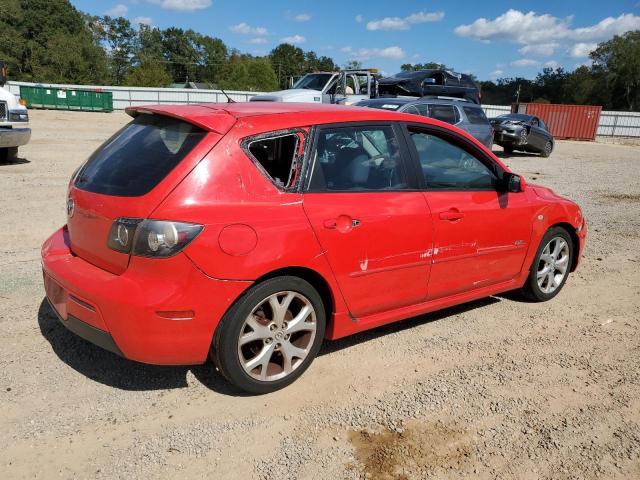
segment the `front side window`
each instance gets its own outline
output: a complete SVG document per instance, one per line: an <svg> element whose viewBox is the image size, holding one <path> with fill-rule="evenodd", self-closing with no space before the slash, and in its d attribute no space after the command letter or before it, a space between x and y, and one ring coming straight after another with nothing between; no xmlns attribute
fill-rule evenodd
<svg viewBox="0 0 640 480"><path fill-rule="evenodd" d="M319 132L313 157L309 190L314 192L331 191L371 191L400 190L408 188L397 140L391 126L356 126L352 127L323 128Z"/></svg>
<svg viewBox="0 0 640 480"><path fill-rule="evenodd" d="M498 183L496 175L478 159L461 148L437 136L417 130L409 130L410 136L417 151L421 168L427 188L431 190L495 190Z"/></svg>
<svg viewBox="0 0 640 480"><path fill-rule="evenodd" d="M182 160L207 135L205 131L194 125L175 118L159 115L142 114L138 116L106 142L92 155L78 173L75 179L75 187L94 193L117 196L140 196L149 192L173 170Z"/></svg>
<svg viewBox="0 0 640 480"><path fill-rule="evenodd" d="M455 107L448 105L430 105L430 116L435 119L451 124L455 124L458 122L458 118L457 113Z"/></svg>

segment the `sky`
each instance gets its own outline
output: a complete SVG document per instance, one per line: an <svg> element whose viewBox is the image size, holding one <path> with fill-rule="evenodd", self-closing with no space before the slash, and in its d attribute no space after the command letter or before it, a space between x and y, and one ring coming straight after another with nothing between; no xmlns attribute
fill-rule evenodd
<svg viewBox="0 0 640 480"><path fill-rule="evenodd" d="M285 42L332 57L340 66L353 59L361 61L365 67L375 67L385 74L395 74L403 63L422 63L432 61L445 64L459 72L475 74L481 80L520 76L531 79L546 66L571 70L589 61L588 54L598 43L630 30L640 29L640 0L565 0L526 2L507 2L503 0L458 1L422 0L369 0L365 1L319 0L71 0L79 10L96 15L124 16L136 24L143 23L165 28L175 26L220 38L230 47L256 55L265 55L279 43Z"/></svg>

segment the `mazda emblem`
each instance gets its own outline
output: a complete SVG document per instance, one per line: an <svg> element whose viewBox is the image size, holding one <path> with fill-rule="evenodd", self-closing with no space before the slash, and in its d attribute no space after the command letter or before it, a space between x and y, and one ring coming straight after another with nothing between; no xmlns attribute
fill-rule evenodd
<svg viewBox="0 0 640 480"><path fill-rule="evenodd" d="M71 198L70 197L67 201L67 207L66 205L67 213L68 217L72 217L74 213L75 207L75 201Z"/></svg>

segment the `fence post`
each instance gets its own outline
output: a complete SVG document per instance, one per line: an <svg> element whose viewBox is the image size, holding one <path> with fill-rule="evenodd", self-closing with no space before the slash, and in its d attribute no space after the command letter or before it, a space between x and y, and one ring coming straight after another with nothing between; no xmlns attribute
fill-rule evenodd
<svg viewBox="0 0 640 480"><path fill-rule="evenodd" d="M616 112L614 116L614 122L612 128L612 132L611 136L614 137L615 135L615 131L618 121L618 113Z"/></svg>

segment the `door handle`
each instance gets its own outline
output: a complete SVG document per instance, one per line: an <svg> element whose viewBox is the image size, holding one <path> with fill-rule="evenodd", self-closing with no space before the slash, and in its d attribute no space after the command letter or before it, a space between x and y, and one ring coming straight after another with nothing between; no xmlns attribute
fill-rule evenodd
<svg viewBox="0 0 640 480"><path fill-rule="evenodd" d="M336 229L343 233L349 231L353 228L360 226L361 222L357 219L353 219L353 218L347 215L341 215L336 218L325 220L323 223L324 228L329 229Z"/></svg>
<svg viewBox="0 0 640 480"><path fill-rule="evenodd" d="M439 215L440 220L455 221L462 219L465 216L464 213L456 209L450 209L450 210L443 212L442 211Z"/></svg>

